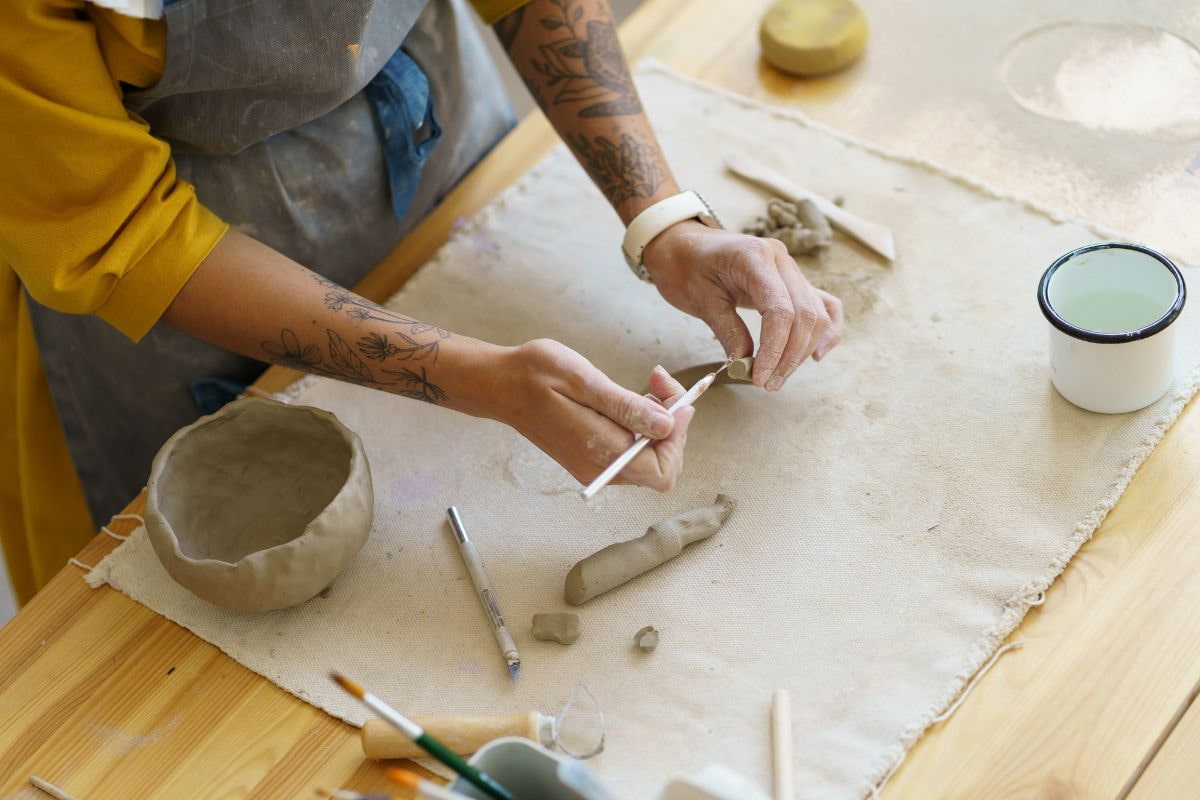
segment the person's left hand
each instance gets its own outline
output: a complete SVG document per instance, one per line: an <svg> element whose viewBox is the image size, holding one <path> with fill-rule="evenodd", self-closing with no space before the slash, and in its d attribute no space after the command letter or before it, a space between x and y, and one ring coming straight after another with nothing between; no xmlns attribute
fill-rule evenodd
<svg viewBox="0 0 1200 800"><path fill-rule="evenodd" d="M654 239L644 252L643 262L660 294L675 307L703 320L713 331L731 359L751 355L753 340L736 307L755 308L762 316L761 337L752 377L757 386L777 391L797 367L810 357L820 361L840 340L843 324L842 303L835 296L811 286L782 242L708 227L694 219L673 225Z"/></svg>

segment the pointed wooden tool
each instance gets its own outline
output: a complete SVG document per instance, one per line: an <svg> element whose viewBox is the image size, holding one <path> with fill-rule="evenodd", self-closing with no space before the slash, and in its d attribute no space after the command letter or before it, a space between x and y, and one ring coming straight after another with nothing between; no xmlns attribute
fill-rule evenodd
<svg viewBox="0 0 1200 800"><path fill-rule="evenodd" d="M746 154L734 152L726 156L726 166L734 174L787 200L794 202L804 199L810 199L828 219L832 225L891 261L896 258L892 231L886 227L864 219L838 206L831 201L794 183L779 172Z"/></svg>

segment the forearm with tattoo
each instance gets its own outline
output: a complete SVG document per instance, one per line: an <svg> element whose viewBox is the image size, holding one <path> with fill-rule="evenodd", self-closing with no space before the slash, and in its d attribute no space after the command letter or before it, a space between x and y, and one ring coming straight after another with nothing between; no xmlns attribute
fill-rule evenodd
<svg viewBox="0 0 1200 800"><path fill-rule="evenodd" d="M323 303L330 311L343 314L357 325L367 322L382 323L392 331L368 330L350 340L333 328L325 328L326 341L310 334L312 341L303 341L292 328L284 328L277 339L260 342L261 357L278 365L376 388L386 388L402 396L435 404L448 400L447 392L429 380L424 360L436 365L440 343L452 335L443 329L405 317L375 304L314 273L310 273L312 279L327 289Z"/></svg>
<svg viewBox="0 0 1200 800"><path fill-rule="evenodd" d="M218 346L289 368L333 378L478 415L487 411L487 387L479 387L478 374L499 355L501 348L461 336L378 305L313 272L249 237L230 231L182 289L164 318L171 324Z"/></svg>
<svg viewBox="0 0 1200 800"><path fill-rule="evenodd" d="M495 30L513 63L544 112L590 176L626 224L645 207L678 191L645 115L618 40L607 0L534 0L496 23Z"/></svg>

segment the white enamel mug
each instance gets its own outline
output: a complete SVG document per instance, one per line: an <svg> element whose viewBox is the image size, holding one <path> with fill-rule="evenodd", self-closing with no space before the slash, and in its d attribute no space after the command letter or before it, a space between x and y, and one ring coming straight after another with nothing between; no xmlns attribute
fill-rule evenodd
<svg viewBox="0 0 1200 800"><path fill-rule="evenodd" d="M1185 305L1186 287L1180 270L1164 256L1148 248L1132 244L1107 242L1081 247L1058 258L1043 274L1037 293L1041 310L1050 324L1050 360L1052 380L1060 395L1078 407L1100 413L1124 413L1142 408L1162 398L1174 380L1175 321Z"/></svg>

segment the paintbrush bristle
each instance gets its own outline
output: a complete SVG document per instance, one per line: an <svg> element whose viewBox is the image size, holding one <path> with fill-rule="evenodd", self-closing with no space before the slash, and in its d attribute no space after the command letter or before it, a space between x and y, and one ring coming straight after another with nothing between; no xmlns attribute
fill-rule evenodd
<svg viewBox="0 0 1200 800"><path fill-rule="evenodd" d="M339 686L352 695L360 700L364 698L365 692L361 686L342 675L337 673L331 673L330 676Z"/></svg>
<svg viewBox="0 0 1200 800"><path fill-rule="evenodd" d="M409 790L415 791L418 787L421 779L419 775L411 771L399 768L387 768L386 773L387 777L399 785Z"/></svg>

